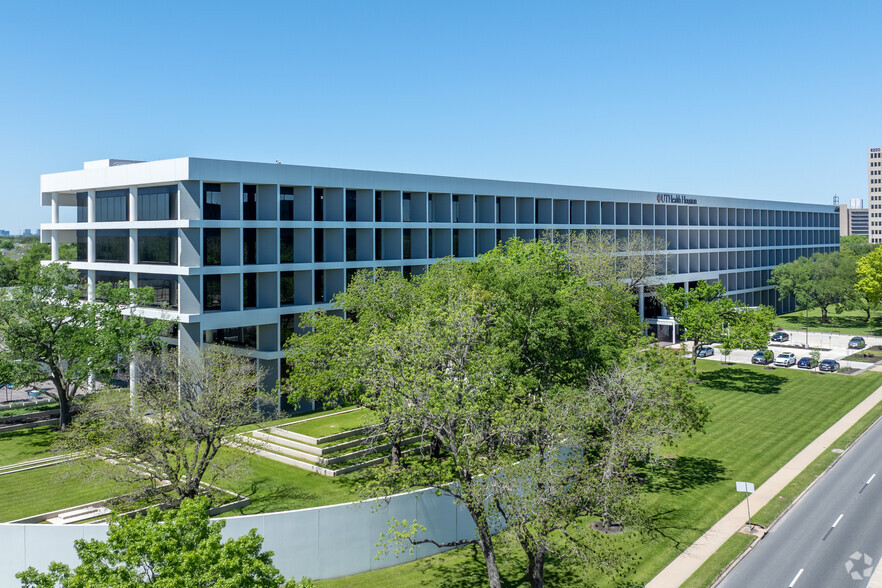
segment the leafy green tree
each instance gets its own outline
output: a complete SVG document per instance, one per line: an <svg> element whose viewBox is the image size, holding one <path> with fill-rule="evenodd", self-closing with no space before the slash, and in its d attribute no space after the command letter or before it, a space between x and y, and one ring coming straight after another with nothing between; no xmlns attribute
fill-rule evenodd
<svg viewBox="0 0 882 588"><path fill-rule="evenodd" d="M793 295L801 308L820 307L822 314L821 322L828 323L828 307L850 296L855 285L849 271L849 260L837 251L827 253L815 253L809 258L801 257L792 262L780 265L772 269L769 282L775 286L781 300Z"/></svg>
<svg viewBox="0 0 882 588"><path fill-rule="evenodd" d="M63 450L99 456L113 456L113 462L124 462L128 467L115 467L103 459L83 460L75 467L86 468L96 477L109 478L142 486L144 493L160 490L174 502L198 496L204 478L210 483L235 476L247 453L235 452L241 459L226 459L220 464L215 459L226 437L243 425L262 420L258 406L272 401L259 385L262 375L250 358L234 355L219 347L211 346L193 355L179 356L175 348L158 353L143 353L136 358L136 383L133 396L126 390L106 389L97 392L84 402L71 427L59 442Z"/></svg>
<svg viewBox="0 0 882 588"><path fill-rule="evenodd" d="M821 355L820 349L814 348L810 352L810 356L812 363L812 368L816 367L819 363Z"/></svg>
<svg viewBox="0 0 882 588"><path fill-rule="evenodd" d="M208 502L204 498L183 502L179 509L165 510L151 508L145 514L132 517L111 515L107 540L76 540L74 544L80 564L72 569L65 564L51 562L48 572L40 572L33 567L17 574L24 588L84 588L97 586L134 587L148 585L171 588L277 588L285 581L272 562L273 552L262 551L263 539L254 528L240 538L222 540L223 521L210 521L207 514Z"/></svg>
<svg viewBox="0 0 882 588"><path fill-rule="evenodd" d="M517 540L530 561L526 575L539 587L550 535L604 504L610 516L618 516L616 493L628 484L626 475L609 475L604 484L597 456L598 440L589 448L572 447L573 454L587 456L571 462L568 470L555 457L561 450L561 439L570 439L557 415L566 413L567 390L584 389L593 374L613 364L628 348L643 347L639 320L624 287L617 279L608 288L587 276L575 274L568 254L552 242L525 243L515 238L474 262L443 260L410 282L391 273L359 274L334 304L357 321L327 314L311 314L303 324L313 330L290 340L287 355L291 375L284 385L292 393L348 396L380 413L392 437L400 431L414 431L433 441L431 450L377 474L374 485L386 491L429 486L452 497L468 511L477 529L476 538L443 543L424 536L420 524L402 522L389 531L399 540L448 546L476 543L484 556L490 586L500 586L493 531L502 517L521 530ZM515 480L532 463L545 491L528 494L545 497L541 509L501 479ZM603 439L591 422L578 421L585 431ZM622 452L617 473L628 464Z"/></svg>
<svg viewBox="0 0 882 588"><path fill-rule="evenodd" d="M877 248L858 259L856 266L856 272L859 278L856 287L871 303L878 304L882 299L882 248Z"/></svg>
<svg viewBox="0 0 882 588"><path fill-rule="evenodd" d="M859 258L874 250L878 246L869 243L868 237L864 235L849 235L840 237L840 250L842 254L851 257Z"/></svg>
<svg viewBox="0 0 882 588"><path fill-rule="evenodd" d="M63 431L71 423L71 404L75 396L87 387L89 380L108 381L120 358L130 357L137 347L151 345L168 327L160 321L149 323L140 317L123 313L133 306L144 305L152 300L153 292L148 289L135 290L103 284L98 287L98 300L87 303L83 301L86 286L77 272L64 264L56 263L37 267L34 271L21 275L18 286L0 293L0 362L15 364L16 383L24 385L50 379L56 388L48 393L58 401L60 410L59 425Z"/></svg>
<svg viewBox="0 0 882 588"><path fill-rule="evenodd" d="M0 249L5 250L10 250L14 248L14 244L12 240L13 239L5 238L4 239L0 239Z"/></svg>
<svg viewBox="0 0 882 588"><path fill-rule="evenodd" d="M692 343L691 357L694 368L696 364L698 350L702 346L721 341L729 348L754 349L764 346L773 327L774 315L771 309L763 306L751 308L726 296L726 291L722 283L699 281L697 285L687 291L672 284L666 284L658 288L657 295L660 302L684 329L684 338Z"/></svg>

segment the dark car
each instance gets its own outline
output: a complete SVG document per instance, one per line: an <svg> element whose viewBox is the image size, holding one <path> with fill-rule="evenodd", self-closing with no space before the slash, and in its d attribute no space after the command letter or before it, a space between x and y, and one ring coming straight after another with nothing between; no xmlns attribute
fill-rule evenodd
<svg viewBox="0 0 882 588"><path fill-rule="evenodd" d="M778 343L785 342L789 340L789 334L782 332L775 332L771 337L771 341Z"/></svg>
<svg viewBox="0 0 882 588"><path fill-rule="evenodd" d="M701 346L698 350L696 355L700 358L708 357L714 355L714 349L709 346Z"/></svg>
<svg viewBox="0 0 882 588"><path fill-rule="evenodd" d="M840 367L839 362L831 359L825 359L820 362L819 367L819 371L833 372L837 371Z"/></svg>
<svg viewBox="0 0 882 588"><path fill-rule="evenodd" d="M754 364L766 365L772 361L771 359L767 359L765 355L765 350L759 350L753 355L751 359L751 363Z"/></svg>
<svg viewBox="0 0 882 588"><path fill-rule="evenodd" d="M797 365L798 368L808 369L812 369L815 365L813 360L809 357L803 357L798 360Z"/></svg>
<svg viewBox="0 0 882 588"><path fill-rule="evenodd" d="M866 343L863 337L855 336L848 342L848 347L852 349L861 349L865 347Z"/></svg>

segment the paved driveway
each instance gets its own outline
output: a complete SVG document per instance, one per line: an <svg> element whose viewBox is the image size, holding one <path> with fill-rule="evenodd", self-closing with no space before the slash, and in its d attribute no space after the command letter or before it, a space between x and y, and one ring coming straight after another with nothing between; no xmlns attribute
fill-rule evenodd
<svg viewBox="0 0 882 588"><path fill-rule="evenodd" d="M872 367L872 363L853 361L841 361L843 357L859 352L861 350L848 349L848 342L854 336L847 334L837 334L814 332L809 331L807 337L805 331L784 330L791 337L788 342L779 344L770 342L767 347L776 355L783 352L793 352L797 358L807 357L811 348L821 348L821 354L820 359L832 359L840 362L843 367L851 367L857 369L864 369ZM733 350L726 360L731 363L749 363L756 350ZM874 345L882 345L882 337L865 337L868 348ZM714 355L705 359L721 361L722 357L719 350L719 345L713 345L715 351ZM806 338L808 342L808 348L806 348ZM798 369L794 365L791 369Z"/></svg>

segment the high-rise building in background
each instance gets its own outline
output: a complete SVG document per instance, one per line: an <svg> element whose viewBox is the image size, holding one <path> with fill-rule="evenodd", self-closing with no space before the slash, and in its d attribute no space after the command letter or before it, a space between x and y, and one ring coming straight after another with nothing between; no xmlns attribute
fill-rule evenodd
<svg viewBox="0 0 882 588"><path fill-rule="evenodd" d="M878 243L882 242L882 147L872 147L868 149L868 186L869 208L869 233L868 235L870 243Z"/></svg>
<svg viewBox="0 0 882 588"><path fill-rule="evenodd" d="M859 198L852 198L847 206L844 204L839 205L840 214L839 218L840 224L840 236L857 235L869 236L869 210L863 206L863 199Z"/></svg>

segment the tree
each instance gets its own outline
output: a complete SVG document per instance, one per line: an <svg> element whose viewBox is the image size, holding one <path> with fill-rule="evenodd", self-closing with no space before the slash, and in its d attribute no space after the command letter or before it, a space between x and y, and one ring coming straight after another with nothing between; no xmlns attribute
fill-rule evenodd
<svg viewBox="0 0 882 588"><path fill-rule="evenodd" d="M765 346L768 340L768 334L773 329L774 313L767 307L751 308L726 296L725 287L719 282L708 283L700 280L697 285L687 291L672 284L665 284L658 289L657 295L660 302L684 329L684 338L692 343L691 360L694 369L696 365L698 349L702 346L721 341L729 348L754 349Z"/></svg>
<svg viewBox="0 0 882 588"><path fill-rule="evenodd" d="M815 253L809 258L801 257L792 262L779 265L772 269L769 283L775 286L781 300L793 295L801 308L820 307L822 314L821 322L828 323L828 307L850 296L854 285L848 271L848 262L839 251L827 253Z"/></svg>
<svg viewBox="0 0 882 588"><path fill-rule="evenodd" d="M869 302L875 305L882 301L882 248L876 248L856 261L856 272L859 279L855 287L859 291L864 295Z"/></svg>
<svg viewBox="0 0 882 588"><path fill-rule="evenodd" d="M62 437L61 444L66 451L82 451L95 456L112 457L114 462L121 462L127 467L117 467L100 459L82 461L82 465L98 475L132 483L147 481L146 493L158 489L176 501L198 496L203 478L213 482L233 474L239 461L226 459L222 465L214 460L227 435L243 425L260 420L259 401L270 397L258 387L261 374L251 359L234 355L219 347L208 347L197 354L180 356L174 349L156 354L142 354L137 359L135 395L125 390L106 389L94 394L83 406L68 434Z"/></svg>
<svg viewBox="0 0 882 588"><path fill-rule="evenodd" d="M132 289L100 283L95 302L83 302L86 286L77 272L64 264L54 263L20 274L18 286L0 293L0 362L15 363L16 383L24 385L49 378L56 388L48 394L58 401L60 411L59 426L63 431L71 422L71 402L91 381L108 381L120 360L131 356L135 349L151 345L169 326L161 321L149 322L135 314L124 312L135 306L144 306L152 300L153 292L149 289Z"/></svg>
<svg viewBox="0 0 882 588"><path fill-rule="evenodd" d="M24 588L84 588L94 586L134 587L151 585L172 588L250 588L254 587L277 588L285 581L272 562L273 552L262 551L263 538L253 529L239 538L222 540L223 521L210 521L207 514L208 502L204 499L184 501L178 509L164 511L154 507L142 515L132 517L111 515L107 540L75 540L74 546L81 563L72 570L65 564L52 562L47 573L40 572L32 567L16 575Z"/></svg>
<svg viewBox="0 0 882 588"><path fill-rule="evenodd" d="M668 262L672 257L665 240L640 231L630 231L627 238L616 238L612 232L591 231L584 234L555 237L569 255L573 270L576 275L590 278L593 282L610 287L614 284L620 284L631 293L635 293L639 287L649 285L652 279L666 274Z"/></svg>
<svg viewBox="0 0 882 588"><path fill-rule="evenodd" d="M575 275L567 253L551 242L526 243L515 238L474 262L441 260L411 282L391 273L359 274L333 303L355 320L327 315L311 315L304 324L313 330L289 341L290 378L285 382L286 389L302 393L350 396L365 404L370 398L394 436L398 430L420 432L436 448L387 470L375 471L375 486L385 493L412 487L429 487L452 497L468 511L477 529L475 538L444 543L423 535L421 524L402 522L389 531L393 537L416 544L429 543L445 547L473 543L482 550L491 587L500 586L493 531L504 518L523 531L517 538L530 563L526 575L534 586L541 585L549 534L566 527L601 503L613 517L616 493L626 484L626 476L609 476L607 483L587 483L599 479L595 445L570 467L555 458L568 436L557 417L567 390L584 387L592 374L613 364L628 349L643 346L637 314L618 279L609 288L586 276ZM532 466L545 491L528 493L545 499L541 510L513 487L524 469Z"/></svg>
<svg viewBox="0 0 882 588"><path fill-rule="evenodd" d="M843 255L851 257L859 258L876 249L876 244L869 243L868 237L864 235L849 235L840 237L840 250Z"/></svg>

